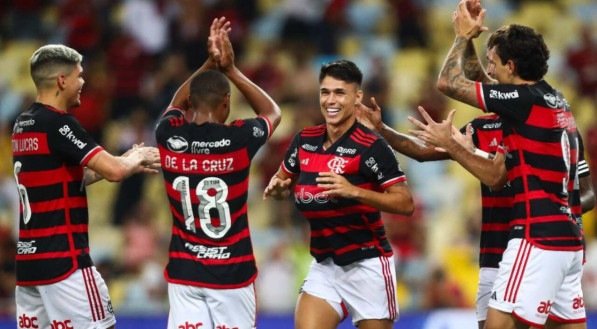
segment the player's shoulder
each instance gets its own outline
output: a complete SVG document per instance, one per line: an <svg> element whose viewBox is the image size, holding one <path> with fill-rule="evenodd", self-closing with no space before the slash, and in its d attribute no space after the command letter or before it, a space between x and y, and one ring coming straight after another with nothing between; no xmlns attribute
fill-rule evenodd
<svg viewBox="0 0 597 329"><path fill-rule="evenodd" d="M351 135L351 139L356 142L365 146L365 147L369 147L378 141L383 142L385 141L379 134L365 126L357 122L352 130Z"/></svg>
<svg viewBox="0 0 597 329"><path fill-rule="evenodd" d="M325 134L326 130L326 128L325 124L320 124L322 125L310 126L304 128L299 132L300 136L305 137L317 137Z"/></svg>
<svg viewBox="0 0 597 329"><path fill-rule="evenodd" d="M473 128L490 130L497 129L502 129L502 122L501 118L498 114L492 113L487 113L489 114L479 116L474 119L470 122Z"/></svg>

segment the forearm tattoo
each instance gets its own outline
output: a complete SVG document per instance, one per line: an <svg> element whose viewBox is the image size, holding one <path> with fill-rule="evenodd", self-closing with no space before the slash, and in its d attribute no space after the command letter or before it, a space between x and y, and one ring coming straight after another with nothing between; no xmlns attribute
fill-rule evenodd
<svg viewBox="0 0 597 329"><path fill-rule="evenodd" d="M468 79L475 81L483 81L485 74L475 50L472 40L469 40L466 45L463 55L463 64L465 75Z"/></svg>
<svg viewBox="0 0 597 329"><path fill-rule="evenodd" d="M463 63L466 48L469 41L465 38L461 37L457 37L448 55L440 73L440 79L447 82L447 89L445 92L447 96L471 104L475 102L476 97L474 85L474 81L468 79L465 73L466 73L465 63Z"/></svg>

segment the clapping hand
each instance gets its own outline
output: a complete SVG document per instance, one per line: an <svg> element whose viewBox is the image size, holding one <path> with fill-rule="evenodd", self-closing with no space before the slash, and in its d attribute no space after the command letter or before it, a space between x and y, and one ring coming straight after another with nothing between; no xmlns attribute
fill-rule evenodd
<svg viewBox="0 0 597 329"><path fill-rule="evenodd" d="M208 38L208 50L210 58L215 62L221 71L225 72L231 69L234 65L234 60L235 60L233 48L229 38L229 34L231 30L231 23L225 17L215 18L210 27L210 34Z"/></svg>

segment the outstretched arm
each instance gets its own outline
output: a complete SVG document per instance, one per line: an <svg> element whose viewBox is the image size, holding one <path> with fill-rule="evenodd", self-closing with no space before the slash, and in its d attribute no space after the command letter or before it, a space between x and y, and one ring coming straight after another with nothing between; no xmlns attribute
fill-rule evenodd
<svg viewBox="0 0 597 329"><path fill-rule="evenodd" d="M440 123L436 122L420 107L419 110L426 123L423 123L413 118L408 118L420 129L412 132L426 142L434 145L443 149L450 154L451 158L456 161L477 178L484 184L494 189L501 189L507 181L507 172L504 161L505 159L503 154L497 153L492 160L487 157L475 155L471 149L466 147L460 143L454 138L452 121L454 116L455 110L453 110L449 113L448 118Z"/></svg>
<svg viewBox="0 0 597 329"><path fill-rule="evenodd" d="M234 62L234 51L228 35L230 31L229 29L221 29L217 31L211 30L210 37L211 42L215 44L219 53L209 54L216 59L218 67L239 90L247 100L256 114L267 118L272 125L272 130L277 127L281 119L281 112L279 107L269 95L262 89L245 76L236 66Z"/></svg>
<svg viewBox="0 0 597 329"><path fill-rule="evenodd" d="M405 155L418 161L428 161L449 159L449 155L445 152L440 152L433 147L426 144L418 138L396 131L381 121L381 110L374 97L370 97L373 107L369 107L361 103L357 104L357 117L359 122L368 127L380 133L383 137L393 149Z"/></svg>
<svg viewBox="0 0 597 329"><path fill-rule="evenodd" d="M157 148L141 146L142 147L135 147L121 156L114 156L106 151L101 151L88 161L84 174L84 181L85 185L89 185L104 178L109 181L114 182L120 181L129 176L136 173L156 173L160 163L159 152Z"/></svg>

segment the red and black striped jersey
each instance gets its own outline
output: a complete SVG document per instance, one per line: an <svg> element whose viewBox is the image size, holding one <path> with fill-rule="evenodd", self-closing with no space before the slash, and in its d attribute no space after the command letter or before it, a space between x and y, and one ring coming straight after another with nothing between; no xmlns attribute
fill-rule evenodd
<svg viewBox="0 0 597 329"><path fill-rule="evenodd" d="M509 238L512 196L508 184L503 189L495 191L483 184L481 184L482 226L480 240L480 246L479 263L480 267L488 267L497 268L502 258L502 255L507 246ZM497 153L498 147L502 145L502 123L498 115L492 114L476 118L470 122L473 129L472 139L476 147L483 151L493 154Z"/></svg>
<svg viewBox="0 0 597 329"><path fill-rule="evenodd" d="M84 167L92 157L103 150L80 125L72 115L39 103L34 103L30 108L18 116L13 128L12 143L14 173L20 198L19 238L17 244L16 266L17 284L22 286L48 284L62 280L79 268L87 267L93 265L89 256L88 233L88 214L86 190L83 181Z"/></svg>
<svg viewBox="0 0 597 329"><path fill-rule="evenodd" d="M510 227L515 231L524 231L525 238L541 248L556 250L582 250L581 233L570 208L569 199L577 179L576 171L578 160L578 135L574 118L564 97L544 81L540 81L532 85L490 85L477 83L477 94L481 108L489 112L497 113L502 119L503 125L504 143L507 152L506 165L513 196L513 217Z"/></svg>
<svg viewBox="0 0 597 329"><path fill-rule="evenodd" d="M169 250L169 261L165 271L166 281L176 283L204 287L226 289L245 286L253 282L257 273L249 231L247 212L247 201L251 160L272 133L272 127L268 120L262 117L235 121L228 125L207 122L200 125L187 122L182 111L171 107L163 115L156 127L156 140L159 148L166 193L168 197L173 221L172 234Z"/></svg>
<svg viewBox="0 0 597 329"><path fill-rule="evenodd" d="M392 250L386 236L379 210L351 199L337 198L329 198L322 194L324 190L317 186L316 179L319 172L334 172L343 175L351 184L369 190L382 191L392 185L406 181L406 177L401 170L393 152L386 141L361 124L355 123L346 133L327 149L322 148L326 137L326 125L305 128L294 137L282 164L282 169L291 175L298 175L294 189L294 198L298 209L310 224L310 250L313 257L319 262L330 257L337 265L346 265L362 259L392 255Z"/></svg>

